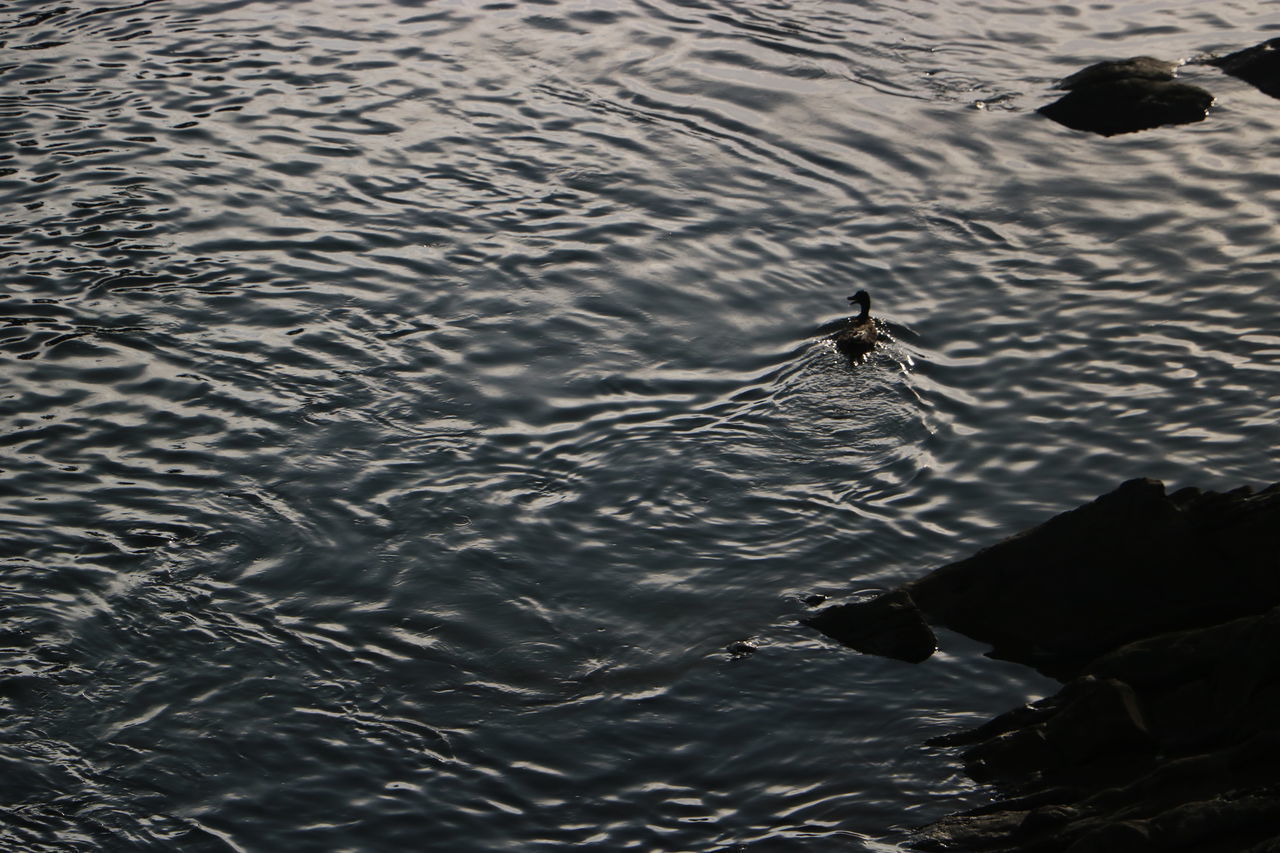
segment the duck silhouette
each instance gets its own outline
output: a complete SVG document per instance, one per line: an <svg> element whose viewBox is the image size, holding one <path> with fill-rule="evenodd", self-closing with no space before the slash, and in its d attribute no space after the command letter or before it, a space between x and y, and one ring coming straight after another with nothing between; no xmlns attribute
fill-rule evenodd
<svg viewBox="0 0 1280 853"><path fill-rule="evenodd" d="M874 348L878 339L878 330L875 322L870 313L870 296L864 289L847 298L849 303L860 308L859 314L822 327L821 331L826 334L840 352L852 361L861 358Z"/></svg>

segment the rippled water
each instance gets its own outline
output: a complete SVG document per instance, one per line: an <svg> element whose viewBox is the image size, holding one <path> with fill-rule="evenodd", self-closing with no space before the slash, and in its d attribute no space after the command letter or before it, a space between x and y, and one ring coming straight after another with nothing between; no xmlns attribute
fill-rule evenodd
<svg viewBox="0 0 1280 853"><path fill-rule="evenodd" d="M1094 60L1147 53L1172 58L1248 46L1280 29L1273 3L1092 5L703 0L139 2L0 2L0 320L3 511L0 843L8 850L474 851L563 849L674 851L885 850L908 827L986 797L921 740L1044 689L1030 674L979 658L967 644L918 668L844 653L794 624L804 595L886 587L1141 474L1213 488L1278 481L1277 179L1272 156L1280 103L1203 65L1182 72L1219 96L1207 122L1107 140L1066 130L1035 115L1052 81ZM893 340L855 369L810 334L865 286ZM760 650L735 661L724 647L749 638Z"/></svg>

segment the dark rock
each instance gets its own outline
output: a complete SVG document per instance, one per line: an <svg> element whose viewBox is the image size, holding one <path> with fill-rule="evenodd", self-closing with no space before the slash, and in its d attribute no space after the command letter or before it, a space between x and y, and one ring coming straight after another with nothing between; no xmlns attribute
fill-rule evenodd
<svg viewBox="0 0 1280 853"><path fill-rule="evenodd" d="M1151 833L1158 838L1192 849L1209 845L1234 836L1256 841L1280 832L1280 800L1272 796L1245 795L1238 797L1217 797L1204 801L1184 804L1166 811L1150 821Z"/></svg>
<svg viewBox="0 0 1280 853"><path fill-rule="evenodd" d="M925 742L928 746L964 746L983 742L1013 730L1034 725L1046 719L1052 712L1052 708L1046 708L1043 700L1004 713L971 730L963 730L932 738Z"/></svg>
<svg viewBox="0 0 1280 853"><path fill-rule="evenodd" d="M1071 90L1127 79L1173 80L1178 63L1161 60L1148 56L1140 56L1127 59L1103 61L1087 67L1065 78L1055 86L1060 89Z"/></svg>
<svg viewBox="0 0 1280 853"><path fill-rule="evenodd" d="M1089 661L1130 642L1163 633L1213 625L1280 605L1280 484L1257 494L1246 488L1223 494L1188 488L1167 496L1161 483L1153 480L1132 480L1100 498L872 600L829 607L803 622L853 649L914 662L926 659L937 646L930 624L943 626L992 645L992 656L1023 663L1065 680L1074 677Z"/></svg>
<svg viewBox="0 0 1280 853"><path fill-rule="evenodd" d="M1150 833L1142 822L1121 822L1104 823L1083 833L1071 843L1066 853L1133 853L1147 848Z"/></svg>
<svg viewBox="0 0 1280 853"><path fill-rule="evenodd" d="M907 592L899 589L869 600L830 607L801 622L858 651L915 663L928 659L937 648L936 637Z"/></svg>
<svg viewBox="0 0 1280 853"><path fill-rule="evenodd" d="M1046 590L1026 585L1026 572L1045 571L1074 617L1055 624L1029 648L1057 654L1083 638L1054 646L1052 633L1093 621L1112 644L1053 696L1005 714L973 730L935 739L934 744L967 747L962 757L970 777L997 784L1010 798L923 828L915 839L923 850L1004 853L1092 853L1206 851L1217 853L1270 853L1280 822L1280 567L1280 485L1256 494L1246 488L1220 494L1187 488L1168 496L1155 481L1132 481L1106 496L907 586L930 619L974 595L988 600L1004 586L1021 591L1013 598L1045 619L1052 609ZM1122 563L1111 563L1093 549L1117 546L1120 527L1132 531ZM1074 580L1105 604L1091 608L1067 590ZM1116 628L1124 614L1141 637L1128 643ZM1197 625L1169 631L1168 625L1188 619Z"/></svg>
<svg viewBox="0 0 1280 853"><path fill-rule="evenodd" d="M1258 614L1280 603L1280 484L1255 495L1247 489L1224 494L1187 489L1166 497L1161 482L1135 479L1096 500L930 574L904 587L928 621L993 645L992 656L1028 664L1048 674L1069 679L1093 658L1132 641L1164 632L1211 625L1240 616Z"/></svg>
<svg viewBox="0 0 1280 853"><path fill-rule="evenodd" d="M1139 131L1161 126L1191 123L1203 120L1213 101L1212 94L1195 86L1173 81L1178 64L1146 56L1096 63L1063 79L1055 88L1068 90L1068 94L1037 111L1043 115L1068 127L1108 136Z"/></svg>
<svg viewBox="0 0 1280 853"><path fill-rule="evenodd" d="M1166 80L1131 76L1106 79L1097 83L1073 86L1062 98L1037 110L1042 115L1069 128L1110 136L1140 131L1162 126L1192 123L1204 120L1214 99L1211 93L1194 85Z"/></svg>
<svg viewBox="0 0 1280 853"><path fill-rule="evenodd" d="M1206 749L1252 736L1280 723L1273 718L1280 709L1280 607L1258 616L1245 617L1215 626L1161 635L1126 645L1088 664L1087 674L1100 678L1121 680L1133 687L1146 710L1145 719L1151 733L1168 750Z"/></svg>
<svg viewBox="0 0 1280 853"><path fill-rule="evenodd" d="M1021 770L1026 794L963 814L951 816L919 830L913 838L914 847L943 851L1016 851L1020 853L1078 853L1082 851L1215 851L1233 853L1255 850L1280 827L1280 774L1280 734L1270 731L1231 747L1200 754L1161 754L1158 759L1129 765L1135 771L1125 774L1096 774L1101 755L1072 769L1075 785L1057 786L1049 781L1064 772L1035 764ZM1051 764L1061 756L1056 750L1044 748Z"/></svg>
<svg viewBox="0 0 1280 853"><path fill-rule="evenodd" d="M910 839L911 849L987 853L1280 853L1280 529L1280 484L1256 494L1247 487L1222 494L1185 488L1168 496L1158 481L1133 480L1088 504L875 599L822 611L809 623L855 648L912 660L926 655L933 639L926 622L950 627L994 645L996 654L1037 666L1067 681L1058 693L1000 716L972 730L932 739L932 745L964 748L962 759L971 778L995 784L1002 799L919 829Z"/></svg>
<svg viewBox="0 0 1280 853"><path fill-rule="evenodd" d="M1054 804L1035 808L1027 813L1019 827L1020 833L1043 833L1047 831L1057 831L1078 819L1081 815L1080 809L1060 804Z"/></svg>
<svg viewBox="0 0 1280 853"><path fill-rule="evenodd" d="M1257 45L1219 58L1208 60L1208 64L1218 67L1226 73L1253 85L1266 94L1280 99L1280 39L1272 39Z"/></svg>
<svg viewBox="0 0 1280 853"><path fill-rule="evenodd" d="M993 839L1007 839L1016 835L1028 813L1021 811L996 811L985 813L977 812L950 816L920 830L911 837L911 848L929 851L960 851L999 850L993 846Z"/></svg>
<svg viewBox="0 0 1280 853"><path fill-rule="evenodd" d="M1042 717L988 738L964 754L968 774L978 781L1015 780L1032 773L1042 776L1104 758L1110 760L1123 753L1149 750L1153 743L1133 690L1121 681L1087 676L1068 685L1056 695L1037 704Z"/></svg>

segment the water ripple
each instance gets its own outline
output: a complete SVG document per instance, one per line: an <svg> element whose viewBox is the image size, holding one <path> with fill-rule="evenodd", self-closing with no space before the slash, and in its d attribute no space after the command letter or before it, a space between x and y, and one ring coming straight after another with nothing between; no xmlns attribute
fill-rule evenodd
<svg viewBox="0 0 1280 853"><path fill-rule="evenodd" d="M1105 140L1069 132L1034 115L1053 80L1095 59L1148 53L1170 58L1259 42L1276 23L1252 5L1173 3L1154 25L1143 3L1099 11L1065 6L549 0L533 4L46 2L19 0L0 10L0 37L17 58L0 66L0 360L0 465L3 763L14 783L0 807L0 845L22 850L233 849L451 849L887 850L896 830L984 797L939 757L913 749L924 737L1025 699L1038 682L964 649L917 669L845 655L792 625L806 596L883 588L1140 474L1211 487L1280 479L1270 461L1278 433L1274 178L1256 156L1272 135L1270 98L1197 65L1181 72L1220 98L1206 123ZM887 340L856 369L813 335L858 287L872 291ZM756 652L738 660L724 648L747 639Z"/></svg>

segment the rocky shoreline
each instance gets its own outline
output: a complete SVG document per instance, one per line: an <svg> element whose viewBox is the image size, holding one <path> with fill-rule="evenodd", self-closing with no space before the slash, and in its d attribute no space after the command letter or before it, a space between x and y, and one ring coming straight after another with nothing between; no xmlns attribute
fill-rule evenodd
<svg viewBox="0 0 1280 853"><path fill-rule="evenodd" d="M1223 493L1188 488L1167 495L1162 483L1146 479L1126 482L1105 496L873 599L825 608L804 622L853 649L918 663L937 649L932 626L946 627L991 645L991 656L1026 664L1062 682L1060 692L971 729L935 739L931 744L958 748L969 776L995 785L1001 797L990 805L943 819L914 833L908 846L927 851L1001 851L1005 853L1138 853L1142 851L1196 851L1200 853L1280 853L1280 483L1258 492L1246 487Z"/></svg>

